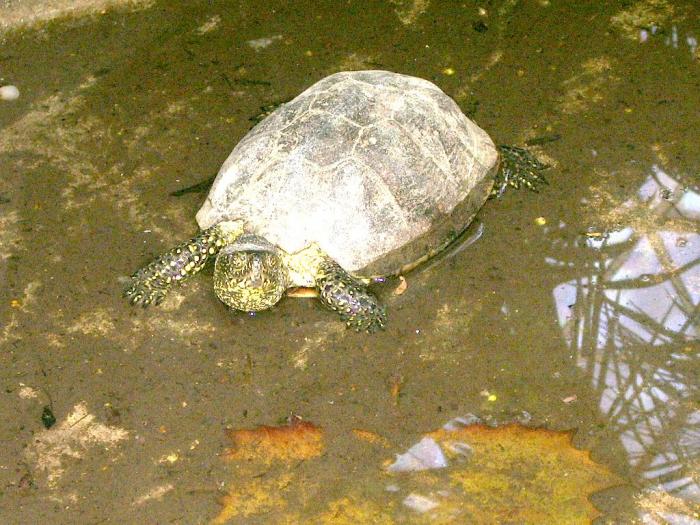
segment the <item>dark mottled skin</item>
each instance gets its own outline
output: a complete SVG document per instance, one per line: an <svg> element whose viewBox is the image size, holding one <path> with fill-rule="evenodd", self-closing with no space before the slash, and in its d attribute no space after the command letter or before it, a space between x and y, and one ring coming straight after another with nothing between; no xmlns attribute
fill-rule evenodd
<svg viewBox="0 0 700 525"><path fill-rule="evenodd" d="M368 291L365 285L357 281L330 258L326 258L320 265L316 279L316 284L318 289L321 302L339 314L347 326L356 330L371 333L384 328L387 320L385 308L379 305L377 298Z"/></svg>
<svg viewBox="0 0 700 525"><path fill-rule="evenodd" d="M224 249L219 254L215 263L214 282L214 290L219 299L232 308L243 311L258 311L267 309L275 305L281 298L288 287L287 280L287 272L278 254L262 251L231 251Z"/></svg>
<svg viewBox="0 0 700 525"><path fill-rule="evenodd" d="M220 251L230 240L230 234L221 231L218 224L172 249L132 275L131 285L124 293L131 303L146 306L160 303L175 284L179 284L202 269L211 257L218 255ZM235 252L217 260L220 274L215 273L215 291L217 287L217 278L224 281L218 284L217 294L222 301L238 309L253 310L268 308L277 302L287 287L286 275L279 266L281 261L276 254L261 252ZM338 313L348 326L358 331L374 332L385 327L386 320L385 308L379 305L376 297L369 292L364 284L356 280L331 259L325 256L317 268L316 283L322 303ZM246 283L242 288L231 284Z"/></svg>
<svg viewBox="0 0 700 525"><path fill-rule="evenodd" d="M222 245L221 237L217 225L201 232L200 234L170 250L133 274L131 286L125 290L124 294L132 304L140 304L145 307L152 303L158 305L164 298L174 284L178 284L202 269L210 258L218 253Z"/></svg>
<svg viewBox="0 0 700 525"><path fill-rule="evenodd" d="M531 191L538 192L538 184L548 184L541 172L549 167L538 160L527 150L513 146L500 145L498 149L500 153L500 164L492 192L491 197L499 197L505 190L509 186L517 189L521 187L525 187Z"/></svg>

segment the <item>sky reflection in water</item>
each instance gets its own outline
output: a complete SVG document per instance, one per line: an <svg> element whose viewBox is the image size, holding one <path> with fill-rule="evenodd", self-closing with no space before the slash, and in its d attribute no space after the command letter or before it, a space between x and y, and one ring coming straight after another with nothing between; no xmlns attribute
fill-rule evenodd
<svg viewBox="0 0 700 525"><path fill-rule="evenodd" d="M646 486L664 490L689 501L700 502L700 489L696 466L700 458L700 411L697 407L698 381L700 296L700 193L684 186L654 164L648 178L634 197L622 205L623 211L641 211L650 219L614 231L587 235L584 248L594 253L582 276L556 286L553 291L559 323L567 343L576 356L578 365L590 378L591 384L599 396L599 410L608 420L608 429L618 435L633 471ZM551 265L566 264L554 259L549 259Z"/></svg>

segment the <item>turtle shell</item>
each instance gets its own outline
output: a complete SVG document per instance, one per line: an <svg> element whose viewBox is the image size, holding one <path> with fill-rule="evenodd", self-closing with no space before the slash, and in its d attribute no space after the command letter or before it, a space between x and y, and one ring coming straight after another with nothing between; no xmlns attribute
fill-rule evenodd
<svg viewBox="0 0 700 525"><path fill-rule="evenodd" d="M223 220L245 219L247 231L261 235L290 254L314 242L347 270L359 276L393 275L440 251L467 227L490 193L499 155L490 137L462 113L454 101L430 81L385 71L338 72L321 80L261 121L237 144L221 168L207 198L196 217L200 228L207 228Z"/></svg>

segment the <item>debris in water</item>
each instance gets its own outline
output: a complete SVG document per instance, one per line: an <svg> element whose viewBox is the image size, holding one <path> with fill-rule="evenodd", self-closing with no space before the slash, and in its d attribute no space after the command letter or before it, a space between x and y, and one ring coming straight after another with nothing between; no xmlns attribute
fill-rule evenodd
<svg viewBox="0 0 700 525"><path fill-rule="evenodd" d="M324 432L319 427L293 416L287 425L277 426L259 426L253 429L228 430L227 434L234 445L223 454L224 460L235 464L236 474L226 493L220 500L222 507L219 514L211 522L217 524L229 523L233 517L245 517L247 521L254 516L266 513L274 509L283 509L288 507L286 499L291 491L304 490L307 486L299 478L298 464L303 461L310 461L321 456L325 449L324 440ZM302 522L290 516L289 523ZM261 479L260 472L265 473L265 479Z"/></svg>
<svg viewBox="0 0 700 525"><path fill-rule="evenodd" d="M0 88L0 100L11 101L18 99L20 94L19 90L16 86L12 85L6 85L1 87Z"/></svg>
<svg viewBox="0 0 700 525"><path fill-rule="evenodd" d="M473 30L479 33L484 33L488 31L488 26L482 21L475 21L472 25Z"/></svg>
<svg viewBox="0 0 700 525"><path fill-rule="evenodd" d="M420 441L411 447L403 454L396 454L396 461L387 467L387 471L392 472L412 472L424 470L440 469L448 466L447 460L441 448L435 440L429 437L425 437Z"/></svg>
<svg viewBox="0 0 700 525"><path fill-rule="evenodd" d="M56 419L50 406L47 405L43 407L41 418L43 424L46 429L50 428L56 423Z"/></svg>
<svg viewBox="0 0 700 525"><path fill-rule="evenodd" d="M407 281L404 276L399 275L398 277L400 282L394 290L394 295L401 295L406 291L407 287L408 286Z"/></svg>
<svg viewBox="0 0 700 525"><path fill-rule="evenodd" d="M297 419L282 427L263 427L229 433L236 447L223 456L235 469L226 494L221 500L222 510L212 523L229 523L234 518L245 522L263 520L272 513L280 513L286 523L410 523L420 514L427 523L455 523L455 516L468 517L469 523L560 523L563 515L568 523L587 523L601 515L587 498L591 493L622 483L608 468L591 460L588 452L575 449L571 442L572 433L530 427L519 423L508 423L497 427L484 424L473 416L453 419L441 429L425 434L411 447L377 469L377 436L367 431L352 431L356 440L348 446L347 435L334 435L335 443L323 444L328 437L317 427Z"/></svg>
<svg viewBox="0 0 700 525"><path fill-rule="evenodd" d="M21 399L33 399L38 397L39 393L36 389L29 387L20 382L20 388L18 394Z"/></svg>
<svg viewBox="0 0 700 525"><path fill-rule="evenodd" d="M281 426L269 426L263 425L253 429L246 429L228 430L227 433L234 446L226 451L224 457L230 461L252 461L257 460L268 464L280 460L286 461L301 460L319 456L324 449L323 432L319 427L295 417L289 424Z"/></svg>
<svg viewBox="0 0 700 525"><path fill-rule="evenodd" d="M394 405L398 405L399 400L401 393L401 391L404 381L403 375L398 374L391 377L391 386L390 390L392 399L393 399Z"/></svg>
<svg viewBox="0 0 700 525"><path fill-rule="evenodd" d="M572 444L572 432L534 428L517 423L510 423L495 427L477 423L453 430L442 429L428 434L422 439L431 439L439 449L445 452L446 461L457 459L456 451L461 448L447 445L456 443L469 446L472 452L464 465L450 469L450 492L454 495L440 504L444 512L467 512L476 523L556 523L558 517L566 515L571 523L587 523L601 515L587 498L590 494L619 484L623 481L606 467L593 461L589 452L576 449Z"/></svg>
<svg viewBox="0 0 700 525"><path fill-rule="evenodd" d="M256 51L259 51L263 49L268 47L275 42L282 39L282 35L275 35L273 36L250 40L246 42L248 45Z"/></svg>
<svg viewBox="0 0 700 525"><path fill-rule="evenodd" d="M180 460L180 456L178 452L172 452L170 453L165 455L160 458L158 462L161 464L173 464Z"/></svg>
<svg viewBox="0 0 700 525"><path fill-rule="evenodd" d="M197 28L197 33L201 34L205 34L212 31L218 27L221 21L221 17L219 15L215 15L210 17L207 21Z"/></svg>
<svg viewBox="0 0 700 525"><path fill-rule="evenodd" d="M383 437L373 432L361 429L353 429L352 433L359 439L372 444L378 444L388 449L389 445L387 440Z"/></svg>
<svg viewBox="0 0 700 525"><path fill-rule="evenodd" d="M415 493L411 493L403 500L403 504L409 508L417 512L421 513L425 513L436 508L440 505L433 500L424 496Z"/></svg>

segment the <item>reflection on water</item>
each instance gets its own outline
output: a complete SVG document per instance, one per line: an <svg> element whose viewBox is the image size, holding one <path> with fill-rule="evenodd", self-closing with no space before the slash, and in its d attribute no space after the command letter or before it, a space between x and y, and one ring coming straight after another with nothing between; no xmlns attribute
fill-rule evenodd
<svg viewBox="0 0 700 525"><path fill-rule="evenodd" d="M680 42L684 42L690 50L691 56L695 56L698 46L698 40L692 33L688 33L684 38L679 35L679 31L677 25L672 25L670 34L664 38L664 44L678 50ZM650 37L661 33L658 26L652 24L648 29L644 28L639 30L639 41L643 43L648 41Z"/></svg>
<svg viewBox="0 0 700 525"><path fill-rule="evenodd" d="M699 353L696 342L700 337L700 236L697 232L700 219L700 193L695 189L686 188L657 166L653 166L650 175L634 197L621 205L621 216L632 217L621 228L610 232L587 232L582 247L591 255L580 276L555 287L553 292L561 328L568 345L576 353L578 366L588 375L599 398L599 410L608 420L608 428L619 437L633 471L645 486L661 489L688 500L700 503L700 479L696 468L700 459L700 411L697 406ZM555 259L548 259L553 266L567 264Z"/></svg>

